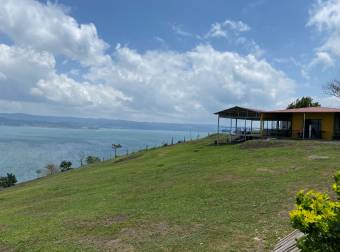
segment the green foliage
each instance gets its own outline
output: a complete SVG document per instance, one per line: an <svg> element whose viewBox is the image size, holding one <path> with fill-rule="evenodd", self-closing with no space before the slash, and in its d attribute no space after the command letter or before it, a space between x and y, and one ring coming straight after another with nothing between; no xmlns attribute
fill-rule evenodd
<svg viewBox="0 0 340 252"><path fill-rule="evenodd" d="M17 181L16 177L15 175L11 173L7 173L7 176L3 177L0 177L0 187L10 187L14 185Z"/></svg>
<svg viewBox="0 0 340 252"><path fill-rule="evenodd" d="M313 98L306 96L308 97L304 97L296 99L297 100L293 102L288 105L287 109L299 108L310 107L320 107L321 105L320 103L316 102L313 101Z"/></svg>
<svg viewBox="0 0 340 252"><path fill-rule="evenodd" d="M86 159L86 163L88 164L92 164L97 163L101 161L99 157L95 156L87 156Z"/></svg>
<svg viewBox="0 0 340 252"><path fill-rule="evenodd" d="M60 164L60 167L59 165L61 172L64 172L72 169L71 166L72 166L72 162L70 161L63 160Z"/></svg>
<svg viewBox="0 0 340 252"><path fill-rule="evenodd" d="M326 193L322 193L311 190L306 193L304 191L300 191L297 195L296 200L296 208L290 212L291 221L294 228L298 229L306 235L298 240L298 247L303 251L310 251L331 252L340 251L340 202L331 200L330 198ZM340 172L337 172L335 176L335 183L333 186L334 191L340 196L339 190Z"/></svg>
<svg viewBox="0 0 340 252"><path fill-rule="evenodd" d="M335 182L332 187L335 192L337 195L338 199L340 199L340 171L339 171L335 174L334 178Z"/></svg>

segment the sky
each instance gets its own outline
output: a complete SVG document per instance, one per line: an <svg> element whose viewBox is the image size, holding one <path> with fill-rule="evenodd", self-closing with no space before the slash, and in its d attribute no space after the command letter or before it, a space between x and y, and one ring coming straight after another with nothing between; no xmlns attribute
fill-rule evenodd
<svg viewBox="0 0 340 252"><path fill-rule="evenodd" d="M215 123L214 112L236 105L264 109L286 108L287 104L302 96L311 96L325 107L340 107L340 100L327 95L322 88L330 81L340 77L340 0L290 0L282 1L260 0L248 1L244 0L232 1L174 0L170 1L148 0L133 1L129 0L98 1L78 0L40 1L36 0L1 0L0 11L0 112L46 115L87 117L166 122L199 123Z"/></svg>

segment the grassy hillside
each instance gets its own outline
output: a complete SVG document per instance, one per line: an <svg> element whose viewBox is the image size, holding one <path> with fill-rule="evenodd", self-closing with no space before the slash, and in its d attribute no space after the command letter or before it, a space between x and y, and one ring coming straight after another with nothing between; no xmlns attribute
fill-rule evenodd
<svg viewBox="0 0 340 252"><path fill-rule="evenodd" d="M289 225L288 212L293 206L295 192L302 188L315 188L328 191L334 171L340 167L340 144L309 141L252 141L238 145L212 146L212 137L197 141L138 153L116 162L109 161L88 167L22 184L7 190L0 191L0 251L111 251L184 251L188 250L203 251L260 251L269 250L278 239L292 230Z"/></svg>

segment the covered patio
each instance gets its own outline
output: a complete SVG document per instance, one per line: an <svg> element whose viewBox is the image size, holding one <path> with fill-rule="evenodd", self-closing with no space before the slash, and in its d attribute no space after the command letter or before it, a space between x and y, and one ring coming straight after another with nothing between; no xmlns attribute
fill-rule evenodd
<svg viewBox="0 0 340 252"><path fill-rule="evenodd" d="M230 142L232 138L236 140L246 140L250 138L260 137L263 127L263 123L261 123L261 115L263 111L255 109L246 108L237 106L227 109L214 113L218 116L217 127L217 143L220 143L220 134L228 134L230 137ZM227 119L227 121L223 120L221 119Z"/></svg>
<svg viewBox="0 0 340 252"><path fill-rule="evenodd" d="M263 123L263 127L262 136L266 137L291 137L292 135L292 114L290 113L285 113L267 112L263 112L261 118L261 122Z"/></svg>

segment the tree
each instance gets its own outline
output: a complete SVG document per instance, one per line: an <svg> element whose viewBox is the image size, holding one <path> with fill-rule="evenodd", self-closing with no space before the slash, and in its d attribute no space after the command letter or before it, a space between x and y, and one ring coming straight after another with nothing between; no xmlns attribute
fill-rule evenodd
<svg viewBox="0 0 340 252"><path fill-rule="evenodd" d="M59 167L60 167L61 172L64 172L72 169L71 166L72 166L72 162L70 161L63 160L60 165Z"/></svg>
<svg viewBox="0 0 340 252"><path fill-rule="evenodd" d="M4 177L0 177L0 187L9 187L15 185L15 184L17 181L16 177L15 175L11 173L7 173L7 176Z"/></svg>
<svg viewBox="0 0 340 252"><path fill-rule="evenodd" d="M319 107L322 105L318 102L314 102L313 99L313 98L306 96L308 97L304 97L296 99L296 100L288 105L287 109L299 108L310 107Z"/></svg>
<svg viewBox="0 0 340 252"><path fill-rule="evenodd" d="M326 193L322 193L311 190L306 193L304 191L300 191L297 195L296 200L296 208L290 212L290 216L293 227L300 230L305 235L298 240L297 244L302 252L312 251L323 252L331 252L340 251L340 201L339 203L340 195L340 171L338 171L334 177L335 181L332 188L337 195L338 200L332 200Z"/></svg>
<svg viewBox="0 0 340 252"><path fill-rule="evenodd" d="M49 175L53 175L59 173L60 171L59 167L58 167L54 164L50 164L52 163L48 164L45 166L45 170L48 176Z"/></svg>
<svg viewBox="0 0 340 252"><path fill-rule="evenodd" d="M16 182L17 184L17 180L15 175L11 173L7 173L7 179L9 186L11 186L15 184Z"/></svg>
<svg viewBox="0 0 340 252"><path fill-rule="evenodd" d="M332 81L326 85L325 89L326 93L336 97L340 98L340 81L336 80L334 80Z"/></svg>
<svg viewBox="0 0 340 252"><path fill-rule="evenodd" d="M87 156L86 158L86 162L88 165L91 164L96 163L101 161L99 157L95 156Z"/></svg>

